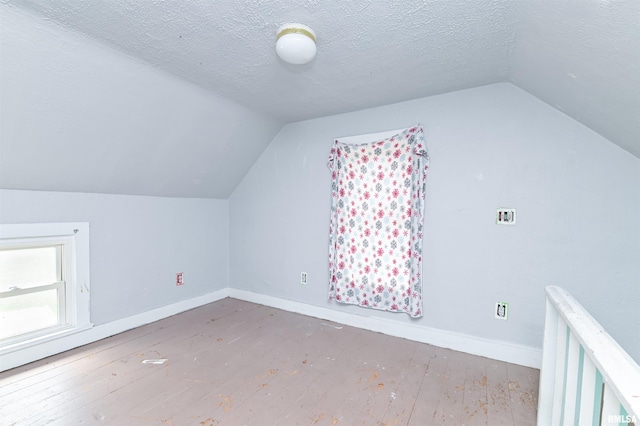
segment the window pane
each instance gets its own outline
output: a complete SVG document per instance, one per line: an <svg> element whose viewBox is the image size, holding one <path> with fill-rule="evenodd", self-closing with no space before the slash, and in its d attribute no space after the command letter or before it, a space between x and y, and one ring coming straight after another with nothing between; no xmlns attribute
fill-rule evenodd
<svg viewBox="0 0 640 426"><path fill-rule="evenodd" d="M13 287L24 289L54 283L63 279L59 275L58 261L57 256L58 250L56 246L49 247L0 250L0 292L8 291Z"/></svg>
<svg viewBox="0 0 640 426"><path fill-rule="evenodd" d="M51 289L24 295L0 298L0 339L14 336L57 325L58 323L58 312L57 289Z"/></svg>

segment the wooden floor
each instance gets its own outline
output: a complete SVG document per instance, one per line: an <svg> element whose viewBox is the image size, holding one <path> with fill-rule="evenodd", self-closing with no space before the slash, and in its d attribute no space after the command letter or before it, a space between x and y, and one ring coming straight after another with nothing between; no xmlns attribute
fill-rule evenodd
<svg viewBox="0 0 640 426"><path fill-rule="evenodd" d="M325 321L233 299L225 299L77 349L0 374L0 424L5 425L45 425L105 424L118 425L405 425L534 425L536 416L538 370L518 366ZM143 360L166 359L165 364L144 364Z"/></svg>

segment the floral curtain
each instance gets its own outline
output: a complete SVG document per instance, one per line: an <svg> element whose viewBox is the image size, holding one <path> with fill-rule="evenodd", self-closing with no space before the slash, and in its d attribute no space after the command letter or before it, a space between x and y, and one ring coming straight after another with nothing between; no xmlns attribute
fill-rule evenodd
<svg viewBox="0 0 640 426"><path fill-rule="evenodd" d="M336 139L330 153L328 165L332 175L332 192L329 257L329 299L344 303L394 312L404 312L413 317L422 317L422 259L423 219L426 177L428 159L422 126L417 125L386 139L352 146Z"/></svg>

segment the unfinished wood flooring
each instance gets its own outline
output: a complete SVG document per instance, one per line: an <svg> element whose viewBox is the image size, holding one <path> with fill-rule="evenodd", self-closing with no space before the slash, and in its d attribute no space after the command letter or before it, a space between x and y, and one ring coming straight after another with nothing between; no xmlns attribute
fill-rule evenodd
<svg viewBox="0 0 640 426"><path fill-rule="evenodd" d="M0 425L65 425L88 424L130 425L389 425L519 425L535 425L538 381L538 370L518 366L325 321L233 299L225 299L35 363L0 373ZM142 360L166 359L165 364L144 364Z"/></svg>

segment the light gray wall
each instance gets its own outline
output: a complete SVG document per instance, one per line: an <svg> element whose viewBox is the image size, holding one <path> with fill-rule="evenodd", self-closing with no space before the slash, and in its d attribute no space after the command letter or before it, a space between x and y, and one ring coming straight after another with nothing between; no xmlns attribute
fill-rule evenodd
<svg viewBox="0 0 640 426"><path fill-rule="evenodd" d="M575 121L510 84L497 84L373 109L285 125L230 198L230 287L361 315L394 319L400 327L409 323L521 345L541 347L544 318L544 286L559 285L570 291L635 359L640 362L640 160ZM431 159L426 196L424 262L424 319L412 320L407 316L327 302L328 276L328 229L330 205L330 176L326 164L333 138L407 127L422 122ZM514 226L495 225L495 211L498 207L518 208L518 223ZM493 319L494 302L510 302L510 317L507 322ZM299 282L300 271L308 272L310 283L303 287Z"/></svg>
<svg viewBox="0 0 640 426"><path fill-rule="evenodd" d="M106 46L95 40L0 2L0 133L0 187L7 189L16 189L226 199L280 129L281 123L207 91L186 81Z"/></svg>
<svg viewBox="0 0 640 426"><path fill-rule="evenodd" d="M90 256L91 320L96 326L228 287L228 204L227 200L168 198L96 194L0 190L0 223L90 222ZM177 272L184 272L184 286L175 286Z"/></svg>

